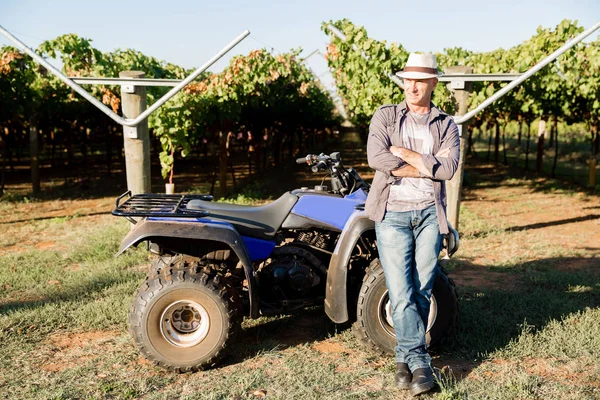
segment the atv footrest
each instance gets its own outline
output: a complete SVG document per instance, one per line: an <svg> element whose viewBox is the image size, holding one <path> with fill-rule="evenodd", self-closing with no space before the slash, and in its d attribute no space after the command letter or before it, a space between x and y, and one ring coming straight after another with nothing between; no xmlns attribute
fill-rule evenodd
<svg viewBox="0 0 600 400"><path fill-rule="evenodd" d="M112 215L126 217L167 217L194 218L203 217L209 215L209 211L198 209L190 210L185 207L190 200L198 199L208 201L212 201L212 196L201 194L197 195L187 194L180 195L158 194L138 194L132 196L130 190L117 198L116 203L116 208L112 211ZM122 203L120 202L129 195L129 198Z"/></svg>

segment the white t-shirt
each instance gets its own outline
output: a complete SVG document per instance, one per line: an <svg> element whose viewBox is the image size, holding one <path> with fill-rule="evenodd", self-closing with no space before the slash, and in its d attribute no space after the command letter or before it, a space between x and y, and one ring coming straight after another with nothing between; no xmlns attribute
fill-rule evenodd
<svg viewBox="0 0 600 400"><path fill-rule="evenodd" d="M387 204L387 211L402 211L421 210L426 208L435 204L433 184L430 178L397 178L390 188L390 192ZM410 149L421 154L432 154L433 148L433 138L429 129L429 122L430 112L423 114L419 114L409 111L407 114L400 131L403 147Z"/></svg>

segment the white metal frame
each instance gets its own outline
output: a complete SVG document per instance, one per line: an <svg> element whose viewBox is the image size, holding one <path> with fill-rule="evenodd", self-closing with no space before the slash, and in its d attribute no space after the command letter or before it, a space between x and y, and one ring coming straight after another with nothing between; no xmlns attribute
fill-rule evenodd
<svg viewBox="0 0 600 400"><path fill-rule="evenodd" d="M464 115L454 117L456 123L460 125L463 124L518 85L524 81L572 47L600 28L600 21L591 27L567 42L553 53L549 55L523 74L459 74L445 75L439 78L440 81L450 81L452 86L458 88L461 86L460 82L471 81L512 81L511 83L499 90L483 102L477 107ZM327 28L342 41L346 41L346 36L338 29L330 24ZM387 75L393 82L403 88L401 79L395 75L388 72ZM363 51L362 55L366 60L368 58Z"/></svg>
<svg viewBox="0 0 600 400"><path fill-rule="evenodd" d="M95 106L112 119L119 124L125 127L135 127L157 109L222 57L251 33L247 29L227 45L220 51L203 65L182 81L170 80L163 85L158 82L162 80L149 79L151 80L122 79L100 78L92 78L88 81L84 78L73 79L66 76L34 51L1 26L0 27L0 32L36 61ZM145 86L171 86L171 83L176 83L173 88L151 106L134 119L127 119L118 115L80 86L76 81L86 84L112 84L119 84L123 86L131 85L136 86L140 83Z"/></svg>

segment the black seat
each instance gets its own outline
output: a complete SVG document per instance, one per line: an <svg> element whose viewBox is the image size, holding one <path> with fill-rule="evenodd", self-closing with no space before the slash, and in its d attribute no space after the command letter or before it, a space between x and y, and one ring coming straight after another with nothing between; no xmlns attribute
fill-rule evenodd
<svg viewBox="0 0 600 400"><path fill-rule="evenodd" d="M205 210L209 212L209 218L228 222L235 226L242 235L267 239L272 239L275 234L291 210L298 200L297 196L289 192L287 192L278 199L264 206L251 206L214 202L199 200L190 200L187 204L187 209L196 210Z"/></svg>

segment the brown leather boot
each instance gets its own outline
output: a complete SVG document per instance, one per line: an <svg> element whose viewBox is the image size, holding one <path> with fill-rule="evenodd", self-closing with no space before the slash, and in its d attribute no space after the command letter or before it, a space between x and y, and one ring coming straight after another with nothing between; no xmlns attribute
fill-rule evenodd
<svg viewBox="0 0 600 400"><path fill-rule="evenodd" d="M434 379L433 374L431 368L422 368L416 369L413 373L412 377L412 381L410 385L411 395L416 396L429 391L434 387Z"/></svg>
<svg viewBox="0 0 600 400"><path fill-rule="evenodd" d="M398 388L403 389L410 389L412 380L412 375L407 363L397 363L396 366L395 381Z"/></svg>

